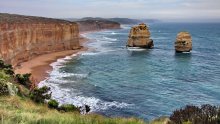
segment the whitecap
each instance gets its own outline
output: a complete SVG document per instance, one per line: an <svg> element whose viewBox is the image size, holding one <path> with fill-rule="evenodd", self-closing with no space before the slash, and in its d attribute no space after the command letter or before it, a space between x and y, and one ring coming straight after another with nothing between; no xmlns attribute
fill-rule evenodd
<svg viewBox="0 0 220 124"><path fill-rule="evenodd" d="M134 105L135 104L130 104L123 102L112 101L112 102L100 100L100 99L93 97L91 97L83 96L81 92L80 92L76 89L64 88L60 88L59 84L64 84L68 82L59 80L57 76L53 76L48 79L43 81L39 84L39 87L45 86L49 86L51 89L52 94L52 98L56 99L60 104L72 104L76 106L81 107L79 106L89 105L91 109L91 112L101 111L106 110L112 108L117 108L121 109L124 108L133 107ZM79 74L77 74L75 75L81 76L83 76ZM59 75L62 76L63 78L63 75Z"/></svg>
<svg viewBox="0 0 220 124"><path fill-rule="evenodd" d="M130 29L131 27L131 25L121 25L121 28L126 29Z"/></svg>
<svg viewBox="0 0 220 124"><path fill-rule="evenodd" d="M117 39L106 37L102 37L106 40L115 41L117 41Z"/></svg>
<svg viewBox="0 0 220 124"><path fill-rule="evenodd" d="M91 109L91 112L100 111L106 110L112 108L120 108L118 109L126 108L134 106L134 104L130 104L123 102L111 101L113 102L104 101L94 97L90 97L82 96L81 93L77 93L72 91L62 89L61 91L60 88L57 87L52 89L52 97L59 101L60 104L72 104L76 106L81 107L79 106L89 105Z"/></svg>
<svg viewBox="0 0 220 124"><path fill-rule="evenodd" d="M48 78L40 83L38 87L45 86L45 85L51 87L52 94L52 98L56 99L57 100L62 104L73 104L77 106L89 105L91 108L91 112L100 111L106 110L110 108L122 108L131 107L134 105L123 102L113 101L105 101L95 97L91 97L85 96L77 89L68 87L62 87L61 89L61 84L67 84L73 82L77 82L73 80L64 80L61 78L68 77L75 77L79 79L87 78L89 74L79 73L69 73L63 72L59 69L62 68L66 62L70 61L73 57L77 56L79 54L73 54L75 55L64 57L66 58L59 59L55 62L50 64L53 68L53 69L50 73ZM104 46L103 45L112 41L116 41L118 39L115 39L107 37L104 37L100 36L102 37L96 37L94 42L89 43L88 45L97 48L94 52L82 52L81 55L96 55L102 53L106 53L112 51L116 51ZM83 36L87 37L89 35L83 34ZM112 33L110 32L109 32L107 33Z"/></svg>
<svg viewBox="0 0 220 124"><path fill-rule="evenodd" d="M93 56L98 54L100 53L95 52L97 53L93 52L87 52L80 54L83 56Z"/></svg>
<svg viewBox="0 0 220 124"><path fill-rule="evenodd" d="M169 39L167 37L152 37L153 40L158 40Z"/></svg>
<svg viewBox="0 0 220 124"><path fill-rule="evenodd" d="M136 47L127 47L127 50L132 51L145 51L147 49Z"/></svg>
<svg viewBox="0 0 220 124"><path fill-rule="evenodd" d="M110 108L124 108L133 106L133 104L129 104L127 103L114 101L112 102L103 101L97 98L93 97L77 96L71 100L73 102L71 103L77 106L82 106L86 104L90 106L91 108L92 113L94 111L99 111L106 110Z"/></svg>

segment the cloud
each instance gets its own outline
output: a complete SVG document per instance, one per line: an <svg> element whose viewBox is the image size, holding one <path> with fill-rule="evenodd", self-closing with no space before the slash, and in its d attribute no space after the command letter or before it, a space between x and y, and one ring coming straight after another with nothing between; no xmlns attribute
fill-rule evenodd
<svg viewBox="0 0 220 124"><path fill-rule="evenodd" d="M67 0L63 1L59 0L6 0L0 0L0 12L6 12L22 14L31 15L42 16L63 18L66 17L73 17L75 18L92 16L95 17L120 17L141 18L154 18L164 20L202 20L200 19L209 20L220 20L220 0L79 0Z"/></svg>

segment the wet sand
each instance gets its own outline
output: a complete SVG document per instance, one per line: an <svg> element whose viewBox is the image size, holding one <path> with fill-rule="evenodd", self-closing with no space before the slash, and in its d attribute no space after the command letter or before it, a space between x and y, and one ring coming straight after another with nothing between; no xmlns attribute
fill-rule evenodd
<svg viewBox="0 0 220 124"><path fill-rule="evenodd" d="M20 66L15 69L15 73L17 74L21 74L30 73L32 74L31 79L35 82L32 82L37 84L39 83L47 78L49 74L47 73L50 72L52 70L52 66L51 68L50 64L57 61L57 59L72 55L82 51L86 51L88 49L85 47L80 48L82 49L76 50L71 50L56 52L45 54L38 56L26 62L21 63L21 66ZM81 45L87 41L88 41L88 39L82 38L80 41L80 43Z"/></svg>

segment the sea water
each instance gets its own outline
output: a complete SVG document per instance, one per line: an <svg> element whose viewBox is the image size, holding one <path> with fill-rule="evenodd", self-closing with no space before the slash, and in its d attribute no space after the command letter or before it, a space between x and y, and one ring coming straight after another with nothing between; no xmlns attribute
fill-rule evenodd
<svg viewBox="0 0 220 124"><path fill-rule="evenodd" d="M220 105L220 24L198 23L185 24L175 23L154 23L150 25L151 37L154 41L155 48L147 50L143 49L135 49L129 50L125 48L129 32L131 25L122 26L123 29L102 31L83 35L91 40L86 45L89 49L88 51L79 53L75 55L60 59L56 62L51 64L53 70L48 78L40 84L50 86L52 91L53 98L57 99L61 104L68 103L80 106L87 104L91 107L91 113L98 113L106 116L113 117L119 116L122 117L135 117L147 120L162 116L169 116L175 110L188 104L197 105L205 104ZM191 33L193 40L193 50L189 53L175 53L174 44L177 33L181 31L187 31Z"/></svg>

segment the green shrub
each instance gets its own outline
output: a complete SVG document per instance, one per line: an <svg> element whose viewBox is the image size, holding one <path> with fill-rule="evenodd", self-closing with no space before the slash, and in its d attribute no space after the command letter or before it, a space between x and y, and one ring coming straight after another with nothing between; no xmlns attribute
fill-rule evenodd
<svg viewBox="0 0 220 124"><path fill-rule="evenodd" d="M13 69L7 68L3 69L4 72L9 75L14 75L15 74Z"/></svg>
<svg viewBox="0 0 220 124"><path fill-rule="evenodd" d="M48 94L48 93L50 90L50 88L46 86L39 88L37 88L33 89L30 94L30 97L34 102L39 103L44 103L46 99L47 100L51 98L51 94Z"/></svg>
<svg viewBox="0 0 220 124"><path fill-rule="evenodd" d="M53 99L48 102L48 107L51 108L57 109L59 104L56 100Z"/></svg>
<svg viewBox="0 0 220 124"><path fill-rule="evenodd" d="M174 113L170 116L170 120L176 124L188 123L197 124L218 124L220 119L220 108L218 107L207 104L205 104L200 107L189 105L188 105L184 108L182 108L173 112Z"/></svg>
<svg viewBox="0 0 220 124"><path fill-rule="evenodd" d="M0 96L7 95L9 95L9 90L7 84L8 83L4 80L0 79Z"/></svg>
<svg viewBox="0 0 220 124"><path fill-rule="evenodd" d="M6 66L5 65L3 60L0 60L0 69L2 69Z"/></svg>
<svg viewBox="0 0 220 124"><path fill-rule="evenodd" d="M12 65L10 64L6 64L5 63L4 68L13 69Z"/></svg>
<svg viewBox="0 0 220 124"><path fill-rule="evenodd" d="M0 70L0 79L6 80L6 81L10 79L10 76L4 72L5 71Z"/></svg>
<svg viewBox="0 0 220 124"><path fill-rule="evenodd" d="M80 112L79 108L78 108L75 106L71 104L65 104L61 105L58 109L59 111L70 112L76 111Z"/></svg>
<svg viewBox="0 0 220 124"><path fill-rule="evenodd" d="M17 73L16 78L18 82L19 83L27 87L28 88L32 87L31 86L31 82L30 78L31 74L29 73L25 74L21 75L23 74L18 74Z"/></svg>
<svg viewBox="0 0 220 124"><path fill-rule="evenodd" d="M8 68L9 69L13 69L12 65L8 64L5 64L3 60L0 60L0 69Z"/></svg>

